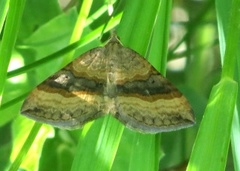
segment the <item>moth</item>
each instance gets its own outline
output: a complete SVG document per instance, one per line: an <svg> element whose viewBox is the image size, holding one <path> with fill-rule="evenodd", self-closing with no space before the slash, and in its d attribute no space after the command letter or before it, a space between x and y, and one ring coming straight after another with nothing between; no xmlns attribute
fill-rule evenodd
<svg viewBox="0 0 240 171"><path fill-rule="evenodd" d="M22 114L36 121L52 125L52 126L67 129L75 129L80 128L86 123L102 116L109 114L116 118L128 128L144 133L156 133L176 130L192 126L195 122L192 108L183 94L166 79L148 62L143 57L133 50L122 45L117 36L113 36L105 46L95 48L85 53L73 61L56 73L48 78L35 88L24 101L21 110Z"/></svg>

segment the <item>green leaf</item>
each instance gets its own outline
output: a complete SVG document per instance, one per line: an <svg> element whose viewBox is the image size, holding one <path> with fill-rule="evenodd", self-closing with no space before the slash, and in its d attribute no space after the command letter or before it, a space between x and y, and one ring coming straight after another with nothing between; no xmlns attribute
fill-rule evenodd
<svg viewBox="0 0 240 171"><path fill-rule="evenodd" d="M37 123L33 124L34 122L27 120L26 119L22 117L18 117L15 121L12 128L13 132L13 136L14 140L13 144L15 148L11 155L11 161L13 161L9 170L10 171L18 170L20 164L22 169L31 170L37 170L39 166L39 161L41 154L42 148L45 141L48 137L53 137L54 133L52 128L49 126L44 125L40 131L41 125L42 124ZM25 133L29 130L31 130L30 134L29 135ZM27 160L24 160L26 156ZM31 162L33 161L38 161L36 162ZM34 144L34 146L31 145Z"/></svg>
<svg viewBox="0 0 240 171"><path fill-rule="evenodd" d="M201 123L195 143L188 167L187 171L194 170L207 170L210 168L214 170L225 170L226 161L227 159L227 155L230 139L231 126L232 122L233 114L237 96L237 89L238 91L237 83L228 78L224 78L217 85L213 87L206 110L205 109L204 117Z"/></svg>

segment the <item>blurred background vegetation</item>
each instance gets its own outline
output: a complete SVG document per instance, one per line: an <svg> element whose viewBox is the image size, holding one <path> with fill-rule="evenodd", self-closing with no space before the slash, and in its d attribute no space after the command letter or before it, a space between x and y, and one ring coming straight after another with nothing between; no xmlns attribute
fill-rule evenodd
<svg viewBox="0 0 240 171"><path fill-rule="evenodd" d="M187 170L202 170L207 167L211 170L238 170L240 162L240 152L236 144L240 143L239 132L239 123L236 102L239 97L233 96L237 93L235 83L231 84L234 78L229 82L222 75L224 60L225 46L228 42L225 37L232 27L230 17L235 17L235 21L239 20L240 15L229 15L234 13L233 4L235 0L230 1L196 0L154 0L150 2L146 0L100 0L96 1L60 0L40 0L21 0L23 5L19 7L16 0L5 0L0 3L1 19L1 42L4 42L4 35L16 35L16 43L14 38L10 41L15 44L10 52L9 63L0 63L2 68L8 68L8 73L0 75L0 83L5 86L2 95L2 105L0 111L0 170L38 170L42 171L49 170L63 171L70 170L112 170L116 171L129 170ZM81 129L72 131L62 130L46 125L35 124L32 120L20 115L21 105L27 93L52 74L81 54L95 47L100 46L110 37L109 30L116 30L123 44L135 50L143 56L175 85L179 88L188 99L193 108L197 122L193 127L179 131L163 133L156 135L146 135L129 130L113 118L106 116L88 124ZM216 89L224 93L219 100L225 100L229 108L216 102L214 92L209 99L213 86L220 82L220 78L228 88L221 90L221 83ZM15 16L20 18L8 18L18 29L14 31L7 28L6 13L15 8L23 8L23 13L20 9ZM235 65L228 65L235 73L234 77L237 83L239 66L235 60ZM205 114L214 116L199 128L202 122L203 115L208 118ZM115 8L111 18L107 12L111 6ZM233 122L236 127L232 128L233 107L235 107L235 113ZM0 59L6 58L2 49ZM218 126L222 126L226 133L218 128ZM232 50L234 56L239 53ZM77 41L73 47L69 45ZM210 109L205 111L207 104ZM231 136L232 143L228 144ZM234 5L239 8L239 3ZM238 34L234 35L239 39ZM210 110L211 106L215 110ZM218 139L221 135L223 139ZM218 142L218 146L213 145Z"/></svg>

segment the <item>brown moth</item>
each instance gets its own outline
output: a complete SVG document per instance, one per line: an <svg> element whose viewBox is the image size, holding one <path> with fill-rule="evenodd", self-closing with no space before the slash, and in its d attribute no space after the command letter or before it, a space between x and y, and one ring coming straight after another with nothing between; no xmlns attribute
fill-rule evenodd
<svg viewBox="0 0 240 171"><path fill-rule="evenodd" d="M49 124L56 127L67 129L74 129L82 127L86 122L91 121L106 114L110 114L120 121L127 127L143 133L156 133L176 130L192 126L195 122L193 111L186 98L165 78L155 69L140 55L136 52L123 46L116 36L113 36L105 46L92 49L79 57L39 85L31 92L22 105L21 113L30 118L40 122Z"/></svg>

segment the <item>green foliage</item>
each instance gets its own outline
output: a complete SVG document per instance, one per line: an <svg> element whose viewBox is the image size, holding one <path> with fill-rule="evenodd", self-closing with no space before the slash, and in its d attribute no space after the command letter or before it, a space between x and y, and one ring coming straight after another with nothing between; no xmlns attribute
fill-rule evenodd
<svg viewBox="0 0 240 171"><path fill-rule="evenodd" d="M58 171L73 170L148 170L159 170L183 167L189 170L229 170L240 170L240 137L239 114L239 97L238 86L240 71L239 54L239 13L240 5L238 0L226 1L198 1L187 1L156 0L150 1L145 0L117 1L112 1L115 10L112 17L107 16L108 1L72 1L65 7L61 7L56 0L43 0L39 1L29 0L11 0L8 10L8 0L0 1L0 25L5 27L1 29L0 64L0 90L2 102L0 110L0 170L18 170L19 168L27 170L54 170ZM130 47L145 57L155 67L177 86L189 100L193 107L197 122L194 127L183 130L155 135L147 135L129 130L111 116L105 116L85 125L82 129L71 131L56 129L48 125L42 125L20 115L21 104L27 93L49 76L84 52L100 45L108 39L110 30L115 30L124 46ZM185 59L184 67L174 71L171 66L175 59L181 60ZM168 59L171 65L166 73ZM232 149L228 147L231 141Z"/></svg>

